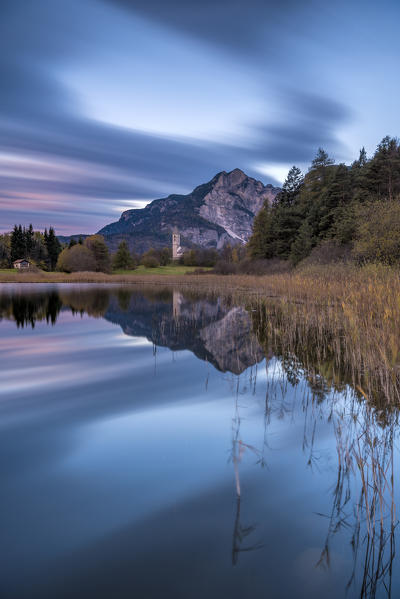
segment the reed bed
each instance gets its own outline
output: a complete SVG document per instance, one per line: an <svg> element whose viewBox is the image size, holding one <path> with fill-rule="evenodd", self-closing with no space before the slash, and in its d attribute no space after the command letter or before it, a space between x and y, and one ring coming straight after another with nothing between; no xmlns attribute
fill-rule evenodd
<svg viewBox="0 0 400 599"><path fill-rule="evenodd" d="M363 396L383 408L400 404L400 277L397 271L376 267L361 269L343 269L336 271L341 277L329 270L325 272L315 269L292 275L289 281L277 281L273 288L278 292L276 300L267 300L260 294L250 302L256 309L253 318L255 327L265 347L269 345L275 353L277 345L281 347L281 351L298 356L304 355L305 363L313 367L309 371L321 373L332 385L349 384Z"/></svg>

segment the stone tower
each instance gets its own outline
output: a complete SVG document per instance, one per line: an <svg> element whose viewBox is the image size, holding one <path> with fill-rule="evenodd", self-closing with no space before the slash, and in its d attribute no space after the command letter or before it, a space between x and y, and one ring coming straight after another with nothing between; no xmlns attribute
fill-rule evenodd
<svg viewBox="0 0 400 599"><path fill-rule="evenodd" d="M174 229L172 235L172 258L173 260L177 260L180 256L180 251L179 253L180 247L180 234L178 233L176 229Z"/></svg>

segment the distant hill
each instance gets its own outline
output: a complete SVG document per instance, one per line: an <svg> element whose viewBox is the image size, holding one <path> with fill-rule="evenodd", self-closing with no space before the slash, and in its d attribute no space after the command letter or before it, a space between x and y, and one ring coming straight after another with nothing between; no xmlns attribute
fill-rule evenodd
<svg viewBox="0 0 400 599"><path fill-rule="evenodd" d="M228 173L224 171L219 173L210 181L197 187L188 195L171 195L165 198L155 200L142 209L134 209L123 212L119 220L104 227L98 233L104 236L109 247L114 251L122 239L126 239L130 247L140 254L151 247L158 248L170 245L172 228L176 227L181 235L181 243L187 247L198 246L212 248L221 248L227 242L236 243L246 243L251 235L254 217L261 209L265 201L271 203L281 188L266 185L255 179L248 176L238 168Z"/></svg>
<svg viewBox="0 0 400 599"><path fill-rule="evenodd" d="M73 239L78 242L80 238L83 240L90 235L87 234L74 234L70 236L65 236L57 235L58 241L62 244L69 244L71 240L72 239Z"/></svg>

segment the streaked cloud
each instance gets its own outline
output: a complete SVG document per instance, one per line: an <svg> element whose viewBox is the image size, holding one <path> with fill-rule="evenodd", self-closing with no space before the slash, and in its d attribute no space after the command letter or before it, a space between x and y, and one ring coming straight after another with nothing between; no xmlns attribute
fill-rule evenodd
<svg viewBox="0 0 400 599"><path fill-rule="evenodd" d="M397 49L394 37L385 35L385 43L378 48L367 42L369 34L376 37L376 28L390 32L400 13L397 3L385 1L382 10L374 5L339 2L335 7L316 1L302 3L286 0L279 4L260 0L189 3L178 0L72 0L67 5L44 0L28 3L23 0L4 0L0 25L0 76L3 84L0 99L0 229L7 230L16 222L32 222L37 227L55 225L59 233L93 232L116 218L118 210L139 205L171 193L185 193L220 171L239 167L271 184L281 180L286 165L297 164L304 170L320 145L338 160L352 160L363 143L371 152L381 135L398 132L397 108L390 99L399 95L397 78L382 78L382 63L392 64ZM385 93L377 97L374 76Z"/></svg>

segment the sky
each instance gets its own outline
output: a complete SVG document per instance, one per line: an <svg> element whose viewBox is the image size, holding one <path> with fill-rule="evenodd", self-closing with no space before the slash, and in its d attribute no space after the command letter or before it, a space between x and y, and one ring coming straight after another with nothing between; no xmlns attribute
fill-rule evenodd
<svg viewBox="0 0 400 599"><path fill-rule="evenodd" d="M118 218L123 210L139 207L171 193L187 193L222 170L240 169L266 183L281 184L293 163L306 171L319 146L325 148L337 162L352 162L363 145L370 156L382 137L399 135L399 109L400 86L398 32L400 2L389 0L376 1L258 0L0 0L0 231L10 230L15 223L32 224L36 230L53 225L58 234L92 233Z"/></svg>

